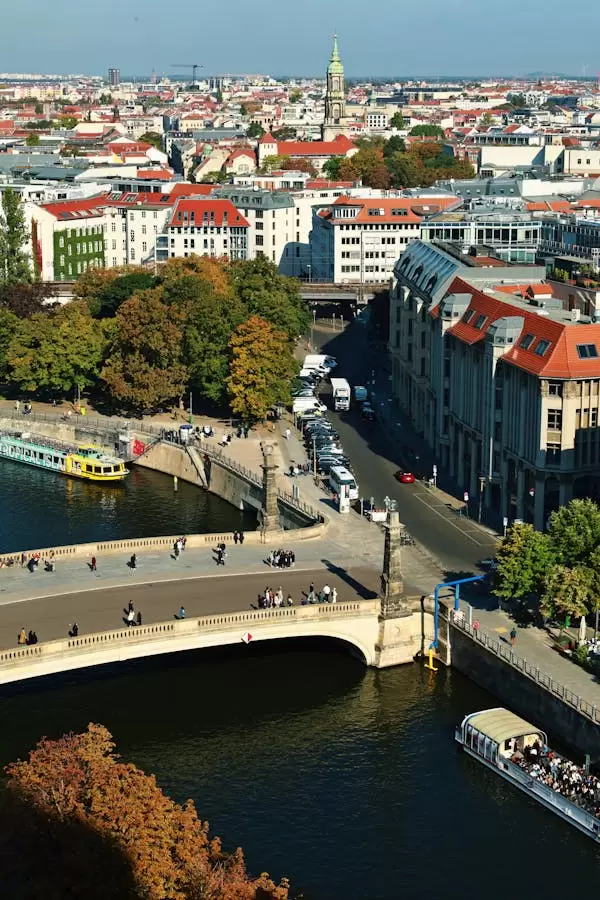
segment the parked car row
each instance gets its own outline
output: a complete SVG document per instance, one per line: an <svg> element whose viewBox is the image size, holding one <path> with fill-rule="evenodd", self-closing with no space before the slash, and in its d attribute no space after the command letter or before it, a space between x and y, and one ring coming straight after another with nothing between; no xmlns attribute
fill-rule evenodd
<svg viewBox="0 0 600 900"><path fill-rule="evenodd" d="M306 355L303 366L292 390L292 411L297 414L307 411L314 411L325 412L327 407L318 400L317 391L320 383L337 365L336 360L332 357L324 355Z"/></svg>

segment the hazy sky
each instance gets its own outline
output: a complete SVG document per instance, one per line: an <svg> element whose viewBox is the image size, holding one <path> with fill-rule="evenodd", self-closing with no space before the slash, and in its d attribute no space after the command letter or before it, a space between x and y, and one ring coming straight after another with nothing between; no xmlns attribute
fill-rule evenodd
<svg viewBox="0 0 600 900"><path fill-rule="evenodd" d="M104 73L109 66L118 66L123 73L178 73L172 63L200 63L213 73L323 74L334 30L339 33L342 56L348 76L422 74L520 74L539 71L593 75L600 66L597 37L600 30L600 3L593 0L503 0L499 4L476 0L423 0L417 3L404 0L308 0L292 4L287 0L224 0L206 3L201 0L102 0L101 4L76 0L0 0L0 23L3 39L0 54L0 70L18 72L77 72Z"/></svg>

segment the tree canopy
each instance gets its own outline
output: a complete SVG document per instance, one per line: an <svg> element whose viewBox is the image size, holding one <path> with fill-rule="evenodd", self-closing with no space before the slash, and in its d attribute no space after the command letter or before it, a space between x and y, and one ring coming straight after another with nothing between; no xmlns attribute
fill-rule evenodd
<svg viewBox="0 0 600 900"><path fill-rule="evenodd" d="M7 188L1 193L0 216L0 283L14 284L31 280L31 269L29 259L25 249L28 238L28 234L21 200L19 195L13 188Z"/></svg>
<svg viewBox="0 0 600 900"><path fill-rule="evenodd" d="M149 131L144 133L139 137L138 141L142 143L146 143L151 145L159 150L163 149L162 135L157 132Z"/></svg>
<svg viewBox="0 0 600 900"><path fill-rule="evenodd" d="M88 900L105 900L108 896L125 900L284 900L289 896L286 880L277 885L265 874L253 879L246 871L241 848L226 854L218 837L210 838L208 823L201 820L191 800L180 806L164 794L153 777L131 764L118 760L111 734L101 725L90 724L84 733L67 735L58 740L42 739L27 759L7 766L8 782L3 809L3 894L29 900L38 897L84 897Z"/></svg>
<svg viewBox="0 0 600 900"><path fill-rule="evenodd" d="M444 130L440 126L434 125L428 125L424 124L422 125L418 125L412 128L410 132L410 136L418 136L431 137L444 138L445 136Z"/></svg>
<svg viewBox="0 0 600 900"><path fill-rule="evenodd" d="M227 383L232 411L249 421L254 422L265 419L269 410L279 402L285 403L291 400L290 386L297 367L289 350L289 340L286 333L276 329L259 316L253 316L238 326L231 337L232 358L229 377Z"/></svg>
<svg viewBox="0 0 600 900"><path fill-rule="evenodd" d="M252 121L249 126L246 133L249 138L260 138L265 134L265 130L261 124L255 121Z"/></svg>

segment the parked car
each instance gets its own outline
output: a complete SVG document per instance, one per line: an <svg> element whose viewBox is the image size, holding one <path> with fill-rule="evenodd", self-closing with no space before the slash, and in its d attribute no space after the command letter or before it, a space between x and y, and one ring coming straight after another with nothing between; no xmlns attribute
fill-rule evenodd
<svg viewBox="0 0 600 900"><path fill-rule="evenodd" d="M407 484L411 484L415 483L415 476L412 472L400 469L395 473L395 477L400 483Z"/></svg>
<svg viewBox="0 0 600 900"><path fill-rule="evenodd" d="M361 416L368 421L372 421L375 420L375 410L367 403L363 403L361 410Z"/></svg>

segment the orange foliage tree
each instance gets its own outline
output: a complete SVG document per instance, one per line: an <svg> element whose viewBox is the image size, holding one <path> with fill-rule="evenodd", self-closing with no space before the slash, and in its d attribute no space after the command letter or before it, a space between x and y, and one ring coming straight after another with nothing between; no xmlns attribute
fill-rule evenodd
<svg viewBox="0 0 600 900"><path fill-rule="evenodd" d="M84 734L70 734L58 740L42 739L26 760L7 766L9 803L3 809L12 816L13 850L23 854L20 861L24 879L37 879L35 893L13 893L9 896L140 898L155 900L288 900L288 885L284 879L278 886L265 873L255 880L247 875L241 849L226 855L218 838L209 839L207 823L200 820L191 800L180 806L163 793L154 779L133 765L118 760L110 733L103 726L90 724ZM49 884L43 885L42 864L48 863ZM10 872L11 890L15 889L14 871ZM79 852L86 864L76 866ZM96 861L100 857L104 868L101 874ZM3 889L7 887L3 870Z"/></svg>

